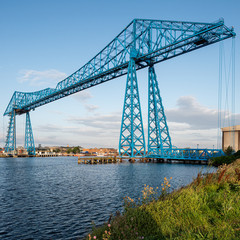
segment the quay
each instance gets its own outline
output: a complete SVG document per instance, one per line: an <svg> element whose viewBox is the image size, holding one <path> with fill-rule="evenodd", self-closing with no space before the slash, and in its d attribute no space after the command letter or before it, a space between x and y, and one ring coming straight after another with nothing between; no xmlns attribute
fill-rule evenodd
<svg viewBox="0 0 240 240"><path fill-rule="evenodd" d="M208 165L209 161L207 160L200 160L178 159L170 159L156 158L152 158L146 157L144 158L123 158L123 160L127 160L132 163L136 162L147 163L178 163L189 164Z"/></svg>
<svg viewBox="0 0 240 240"><path fill-rule="evenodd" d="M43 158L48 157L56 157L65 156L63 155L59 155L48 153L50 154L40 154L36 155L20 154L4 154L0 155L0 158L24 158L35 157L39 157Z"/></svg>
<svg viewBox="0 0 240 240"><path fill-rule="evenodd" d="M200 160L184 159L171 159L155 158L145 158L141 160L143 161L141 162L145 162L160 163L178 163L189 164L193 164L208 165L209 161L210 160Z"/></svg>
<svg viewBox="0 0 240 240"><path fill-rule="evenodd" d="M78 164L100 164L117 163L121 163L124 161L128 161L132 163L138 162L143 163L170 163L170 164L174 163L193 164L204 165L208 165L208 160L196 160L176 159L172 159L152 158L137 158L121 157L117 156L111 157L113 156L100 157L94 156L96 157L78 157Z"/></svg>

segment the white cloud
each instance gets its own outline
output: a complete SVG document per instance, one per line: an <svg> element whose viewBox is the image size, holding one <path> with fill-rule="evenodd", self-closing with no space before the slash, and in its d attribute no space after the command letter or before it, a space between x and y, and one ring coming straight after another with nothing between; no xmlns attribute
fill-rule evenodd
<svg viewBox="0 0 240 240"><path fill-rule="evenodd" d="M44 145L80 145L84 147L117 147L119 138L121 116L117 113L113 113L106 115L95 115L81 118L73 117L66 119L68 123L63 126L59 125L53 124L40 125L35 127L36 135L36 144L41 143Z"/></svg>
<svg viewBox="0 0 240 240"><path fill-rule="evenodd" d="M84 105L85 109L89 112L93 112L99 108L99 106L91 104L88 104L87 101L92 98L93 98L93 97L89 90L84 90L82 91L81 91L73 95L73 98L80 102L84 103Z"/></svg>
<svg viewBox="0 0 240 240"><path fill-rule="evenodd" d="M61 125L53 124L49 124L42 126L35 127L37 134L36 142L38 143L56 145L81 145L84 147L118 147L118 144L122 117L121 116L121 112L114 112L106 114L100 113L90 113L86 116L81 117L71 116L66 119L65 118L66 124ZM178 147L196 147L198 143L200 148L212 148L213 146L217 147L217 127L218 113L216 109L211 109L206 106L202 106L194 97L188 96L180 97L175 108L165 110L172 141L172 144ZM147 144L147 121L144 121L145 139ZM240 123L240 114L235 114L236 124ZM222 111L222 115L227 119L231 113Z"/></svg>
<svg viewBox="0 0 240 240"><path fill-rule="evenodd" d="M86 109L90 112L92 112L99 108L99 106L90 104L86 104L84 105Z"/></svg>
<svg viewBox="0 0 240 240"><path fill-rule="evenodd" d="M97 131L102 130L100 131L105 132L109 130L112 132L118 131L119 132L121 121L121 117L120 113L110 113L112 114L100 115L98 114L96 115L85 117L80 118L74 117L68 119L68 121L73 123L81 125L85 127L89 127L97 129L95 130Z"/></svg>
<svg viewBox="0 0 240 240"><path fill-rule="evenodd" d="M55 87L56 84L67 77L67 74L59 71L55 69L46 70L44 71L31 70L27 69L29 70L21 70L20 72L20 76L18 79L20 83L28 83L33 86L42 86L42 85L50 87Z"/></svg>
<svg viewBox="0 0 240 240"><path fill-rule="evenodd" d="M218 127L218 110L203 106L192 96L183 96L178 99L176 108L164 110L166 115L171 137L172 139L172 143L178 147L196 147L198 143L200 147L207 148L217 147ZM222 123L221 127L228 126L231 122L232 113L228 111L223 111L222 109L221 113ZM234 114L236 124L240 123L240 114ZM222 148L219 145L218 148Z"/></svg>
<svg viewBox="0 0 240 240"><path fill-rule="evenodd" d="M176 108L170 109L165 110L166 116L170 126L170 123L173 125L171 122L183 124L187 124L189 129L201 130L202 129L214 129L218 128L218 110L216 109L211 109L205 106L200 105L194 97L190 96L183 96L178 99ZM226 111L222 111L221 113L222 117L222 122L223 124L227 124L232 116L231 112ZM236 123L240 121L240 114L235 114ZM176 124L175 125L175 127L177 127Z"/></svg>
<svg viewBox="0 0 240 240"><path fill-rule="evenodd" d="M85 102L93 97L91 93L89 92L91 91L86 90L82 90L84 91L81 91L73 95L73 98L79 101L84 102Z"/></svg>

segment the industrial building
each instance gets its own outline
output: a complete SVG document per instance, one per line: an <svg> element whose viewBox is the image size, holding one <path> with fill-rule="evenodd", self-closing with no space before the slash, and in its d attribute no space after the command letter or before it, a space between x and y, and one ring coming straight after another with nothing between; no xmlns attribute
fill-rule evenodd
<svg viewBox="0 0 240 240"><path fill-rule="evenodd" d="M221 128L222 132L222 147L223 151L227 149L228 146L230 146L232 147L234 151L236 151L240 150L240 125L235 125L237 126L233 126Z"/></svg>

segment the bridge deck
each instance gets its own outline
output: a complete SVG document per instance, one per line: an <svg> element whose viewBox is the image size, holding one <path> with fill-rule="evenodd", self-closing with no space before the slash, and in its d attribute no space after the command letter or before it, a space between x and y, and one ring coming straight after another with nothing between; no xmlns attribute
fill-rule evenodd
<svg viewBox="0 0 240 240"><path fill-rule="evenodd" d="M148 153L146 156L147 158L160 159L182 160L203 161L207 161L211 158L214 157L218 157L224 155L224 152L220 149L200 149L176 148L172 148L174 149L169 149L157 150L157 148L155 152Z"/></svg>

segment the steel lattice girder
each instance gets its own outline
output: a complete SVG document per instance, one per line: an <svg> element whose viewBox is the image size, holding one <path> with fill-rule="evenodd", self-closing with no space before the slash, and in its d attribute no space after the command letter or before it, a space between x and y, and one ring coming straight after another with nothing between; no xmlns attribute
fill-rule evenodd
<svg viewBox="0 0 240 240"><path fill-rule="evenodd" d="M159 154L158 152L164 148L172 148L171 140L168 128L161 97L160 92L157 81L155 71L153 66L149 66L148 79L148 154L150 154L154 152L155 154Z"/></svg>
<svg viewBox="0 0 240 240"><path fill-rule="evenodd" d="M13 110L10 115L9 123L5 146L5 152L9 152L17 150L16 149L16 117L15 110Z"/></svg>
<svg viewBox="0 0 240 240"><path fill-rule="evenodd" d="M159 151L158 152L156 151L152 153L147 155L146 157L151 158L170 159L175 160L173 159L180 160L196 160L207 161L211 158L214 157L218 157L224 155L224 153L222 150L216 149L199 149L179 148L175 148L169 149L171 148L167 148Z"/></svg>
<svg viewBox="0 0 240 240"><path fill-rule="evenodd" d="M135 62L132 57L129 63L126 87L125 97L122 117L122 121L120 134L119 147L119 154L123 156L135 157L138 156L145 156L145 142L141 110L139 95L136 72Z"/></svg>
<svg viewBox="0 0 240 240"><path fill-rule="evenodd" d="M201 23L191 22L169 21L141 19L135 19L115 38L101 51L81 68L65 79L57 84L56 88L48 88L40 91L27 93L19 92L15 92L5 111L4 115L9 115L15 109L19 115L43 105L69 95L113 79L120 76L127 74L127 70L130 59L130 55L134 57L136 64L136 70L144 68L148 66L150 62L154 64L206 46L234 36L236 35L233 30L226 27L222 19L214 23Z"/></svg>
<svg viewBox="0 0 240 240"><path fill-rule="evenodd" d="M29 112L26 113L26 118L25 135L25 149L27 149L29 155L35 155L35 147L33 135L31 123L30 118Z"/></svg>

